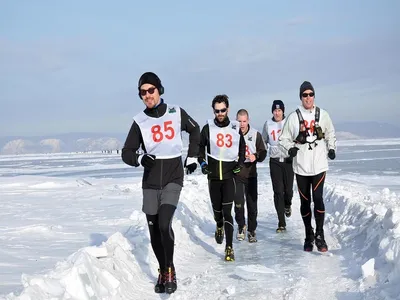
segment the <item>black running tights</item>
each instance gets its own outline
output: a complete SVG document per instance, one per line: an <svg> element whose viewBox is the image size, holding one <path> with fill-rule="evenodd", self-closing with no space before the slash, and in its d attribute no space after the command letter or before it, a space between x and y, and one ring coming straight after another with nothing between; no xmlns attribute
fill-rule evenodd
<svg viewBox="0 0 400 300"><path fill-rule="evenodd" d="M323 227L325 214L325 208L323 200L323 189L325 178L326 172L323 172L314 176L304 176L296 174L296 179L300 197L301 203L300 209L304 224L306 228L312 228L311 221L312 217L311 210L311 199L314 203L314 212L316 227L316 232L320 232L323 231Z"/></svg>
<svg viewBox="0 0 400 300"><path fill-rule="evenodd" d="M219 180L209 180L209 191L215 220L218 227L222 227L224 225L225 234L226 238L226 246L232 246L233 240L233 226L232 207L236 191L236 184L234 178Z"/></svg>
<svg viewBox="0 0 400 300"><path fill-rule="evenodd" d="M156 257L159 263L160 269L164 270L166 267L173 266L174 244L174 233L172 227L172 220L176 207L172 205L168 204L164 204L160 206L160 207L157 215L146 215L148 225L150 234L151 244Z"/></svg>

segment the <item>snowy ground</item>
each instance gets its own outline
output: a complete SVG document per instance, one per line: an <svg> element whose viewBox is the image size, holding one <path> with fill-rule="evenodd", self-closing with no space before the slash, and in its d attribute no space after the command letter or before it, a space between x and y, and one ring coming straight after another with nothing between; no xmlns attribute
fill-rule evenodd
<svg viewBox="0 0 400 300"><path fill-rule="evenodd" d="M223 261L224 245L217 245L213 239L214 227L205 178L198 169L195 175L187 176L173 224L176 238L175 262L178 280L178 290L172 295L157 295L152 291L157 274L157 264L150 245L145 217L141 210L141 169L130 168L124 165L117 154L69 154L0 156L0 299L223 299L341 299L400 299L400 196L400 139L391 140L344 142L339 147L337 160L331 163L332 168L327 177L325 192L327 217L325 230L330 252L323 254L318 252L306 253L302 250L304 231L299 211L299 198L295 192L292 217L287 220L288 232L284 234L275 234L277 221L273 202L268 163L262 164L259 169L259 225L257 230L259 242L255 244L233 241L237 261L229 263Z"/></svg>

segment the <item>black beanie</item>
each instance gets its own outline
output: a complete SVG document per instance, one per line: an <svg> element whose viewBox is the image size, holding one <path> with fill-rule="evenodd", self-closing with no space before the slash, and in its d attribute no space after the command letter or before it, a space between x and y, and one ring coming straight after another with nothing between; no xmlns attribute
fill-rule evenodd
<svg viewBox="0 0 400 300"><path fill-rule="evenodd" d="M140 91L140 87L144 84L150 84L154 86L158 89L160 95L162 95L164 93L164 89L161 83L161 81L160 79L155 73L151 72L146 72L141 76L139 80L138 85L139 93Z"/></svg>
<svg viewBox="0 0 400 300"><path fill-rule="evenodd" d="M284 114L285 110L285 107L283 101L279 100L274 100L272 106L272 114L274 110L277 109L281 109Z"/></svg>
<svg viewBox="0 0 400 300"><path fill-rule="evenodd" d="M312 85L309 81L305 81L301 84L300 89L300 91L299 96L301 100L302 96L302 95L304 91L308 90L312 90L314 93L315 96L315 91Z"/></svg>

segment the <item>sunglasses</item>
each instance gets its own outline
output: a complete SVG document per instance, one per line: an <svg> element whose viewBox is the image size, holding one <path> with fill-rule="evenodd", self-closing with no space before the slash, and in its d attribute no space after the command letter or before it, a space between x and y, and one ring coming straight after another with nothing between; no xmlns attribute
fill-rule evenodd
<svg viewBox="0 0 400 300"><path fill-rule="evenodd" d="M156 89L155 87L152 87L146 90L142 89L140 90L140 94L141 96L145 96L147 93L147 92L151 95L153 94Z"/></svg>
<svg viewBox="0 0 400 300"><path fill-rule="evenodd" d="M312 92L310 93L303 93L302 96L303 97L305 98L309 96L312 97L314 97L314 93Z"/></svg>
<svg viewBox="0 0 400 300"><path fill-rule="evenodd" d="M214 113L218 114L221 113L225 113L227 110L227 108L222 108L224 109L214 109Z"/></svg>

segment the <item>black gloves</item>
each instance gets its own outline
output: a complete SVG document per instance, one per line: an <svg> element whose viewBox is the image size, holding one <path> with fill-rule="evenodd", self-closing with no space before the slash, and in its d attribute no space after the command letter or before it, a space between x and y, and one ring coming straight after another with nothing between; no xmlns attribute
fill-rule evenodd
<svg viewBox="0 0 400 300"><path fill-rule="evenodd" d="M334 160L336 156L335 151L334 149L330 149L328 153L328 157L332 160Z"/></svg>
<svg viewBox="0 0 400 300"><path fill-rule="evenodd" d="M149 169L151 169L155 164L155 159L156 159L155 155L149 154L144 154L142 157L140 162L143 167Z"/></svg>
<svg viewBox="0 0 400 300"><path fill-rule="evenodd" d="M204 160L201 164L201 170L204 175L212 174L210 173L212 172L208 169L208 165Z"/></svg>
<svg viewBox="0 0 400 300"><path fill-rule="evenodd" d="M289 149L288 152L289 156L292 157L292 158L296 156L299 149L297 147L293 147Z"/></svg>
<svg viewBox="0 0 400 300"><path fill-rule="evenodd" d="M234 169L233 168L233 173L236 174L238 174L241 170L243 167L243 166L238 163L238 165L237 163Z"/></svg>
<svg viewBox="0 0 400 300"><path fill-rule="evenodd" d="M185 161L186 174L190 174L194 172L196 170L197 166L197 159L193 157L187 157Z"/></svg>

